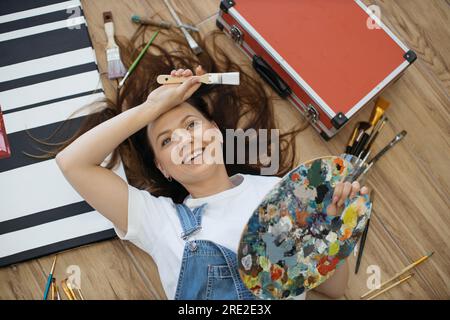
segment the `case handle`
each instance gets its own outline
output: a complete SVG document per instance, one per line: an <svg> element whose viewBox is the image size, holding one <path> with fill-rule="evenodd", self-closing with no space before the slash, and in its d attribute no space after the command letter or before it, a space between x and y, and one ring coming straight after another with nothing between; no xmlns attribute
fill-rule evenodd
<svg viewBox="0 0 450 320"><path fill-rule="evenodd" d="M291 89L281 78L267 63L263 58L257 55L253 55L252 64L258 74L260 74L263 78L280 96L280 97L285 98L292 93Z"/></svg>

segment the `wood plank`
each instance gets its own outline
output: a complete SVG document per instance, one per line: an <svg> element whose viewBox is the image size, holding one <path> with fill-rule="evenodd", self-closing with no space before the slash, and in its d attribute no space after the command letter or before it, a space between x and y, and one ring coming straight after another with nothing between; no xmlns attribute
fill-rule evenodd
<svg viewBox="0 0 450 320"><path fill-rule="evenodd" d="M431 259L415 269L415 276L407 282L378 298L383 299L450 299L450 248L448 242L450 235L450 204L448 199L450 176L448 168L450 127L449 74L449 55L448 2L436 0L427 1L415 0L383 1L378 0L365 4L376 3L382 8L382 20L408 45L418 53L419 58L413 66L408 69L403 77L383 94L392 104L387 114L390 120L383 133L375 144L374 150L379 150L398 132L404 129L408 131L407 137L379 162L369 178L370 185L377 193L374 208L374 214L359 274L353 275L355 257L349 257L351 273L350 283L345 298L356 299L367 290L366 283L368 275L365 271L369 265L377 265L381 268L382 281L427 252L432 250L436 253ZM62 278L66 265L79 264L82 271L82 286L87 299L165 299L155 264L150 256L133 245L116 239L72 250L61 254L57 269L57 276ZM119 38L131 36L136 27L128 20L132 13L147 14L173 21L162 1L110 1L106 0L84 1L83 5L101 71L106 72L104 47L106 43L101 15L103 11L112 10L116 26L116 33ZM0 269L0 299L41 299L47 273L53 257L46 257ZM368 119L371 110L370 105L363 110L330 142L323 141L313 128L309 127L297 136L297 155L298 162L321 156L341 153L354 125L359 121ZM173 6L200 27L202 36L215 28L214 14L217 10L219 0L197 1L190 2L175 0ZM271 89L265 87L274 97L275 113L280 127L284 130L305 121L299 112L284 100L277 98ZM220 43L239 64L251 70L248 60L234 45L231 40L224 37ZM111 83L104 77L103 84L109 97L114 92ZM324 299L320 294L311 293L307 299Z"/></svg>
<svg viewBox="0 0 450 320"><path fill-rule="evenodd" d="M395 1L377 0L373 1L365 0L366 5L375 4L379 6L381 10L381 19L405 43L418 54L419 58L418 64L426 66L427 69L432 72L448 96L450 93L450 43L448 40L450 37L450 5L448 1L438 0L431 0L427 1L417 0L399 0Z"/></svg>

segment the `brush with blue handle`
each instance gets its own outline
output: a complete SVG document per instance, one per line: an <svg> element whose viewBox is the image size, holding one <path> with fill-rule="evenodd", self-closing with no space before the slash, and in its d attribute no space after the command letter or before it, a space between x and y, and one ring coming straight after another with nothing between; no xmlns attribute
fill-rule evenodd
<svg viewBox="0 0 450 320"><path fill-rule="evenodd" d="M55 256L50 272L48 277L45 289L44 294L43 300L47 300L48 295L51 283L52 283L54 269L55 267L57 256Z"/></svg>

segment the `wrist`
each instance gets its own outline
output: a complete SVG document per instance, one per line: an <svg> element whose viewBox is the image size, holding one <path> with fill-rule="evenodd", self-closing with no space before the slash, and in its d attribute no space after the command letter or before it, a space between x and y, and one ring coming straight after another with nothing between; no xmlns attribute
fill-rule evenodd
<svg viewBox="0 0 450 320"><path fill-rule="evenodd" d="M161 112L159 111L163 108L162 107L161 103L153 101L148 101L148 100L137 106L136 107L137 111L138 109L139 116L145 119L146 123L148 123L154 120L158 117Z"/></svg>

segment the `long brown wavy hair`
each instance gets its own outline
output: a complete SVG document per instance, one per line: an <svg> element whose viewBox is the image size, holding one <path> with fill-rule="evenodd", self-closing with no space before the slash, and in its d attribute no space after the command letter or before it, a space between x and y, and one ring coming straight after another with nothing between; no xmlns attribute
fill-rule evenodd
<svg viewBox="0 0 450 320"><path fill-rule="evenodd" d="M187 102L200 111L207 119L216 123L224 136L226 129L269 129L276 129L271 92L267 92L257 74L250 68L245 69L232 60L219 45L218 41L230 41L220 30L214 30L202 38L197 34L193 36L204 51L196 56L191 50L179 31L161 30L146 54L120 91L118 89L115 97L108 97L102 100L102 109L86 116L77 132L68 139L57 143L49 143L44 140L34 139L53 148L46 156L53 157L78 137L95 126L145 101L150 92L159 86L155 80L159 74L169 74L172 69L187 68L194 70L197 65L201 65L206 72L240 72L240 86L212 85L202 85ZM189 192L177 181L168 181L155 165L154 154L144 127L121 143L105 166L111 170L122 160L129 184L138 188L147 190L156 196L164 196L172 198L174 202L182 202ZM280 151L279 157L280 161L277 176L282 176L294 167L296 158L295 135L306 127L308 123L305 118L298 126L288 131L280 129L279 143ZM146 43L152 31L150 27L140 26L130 40L118 39L122 60L126 66L130 66ZM229 175L240 173L259 174L263 163L250 164L247 160L245 164L225 164ZM270 157L270 134L268 140L268 148ZM224 143L224 160L226 152L226 144ZM250 144L246 139L246 148Z"/></svg>

